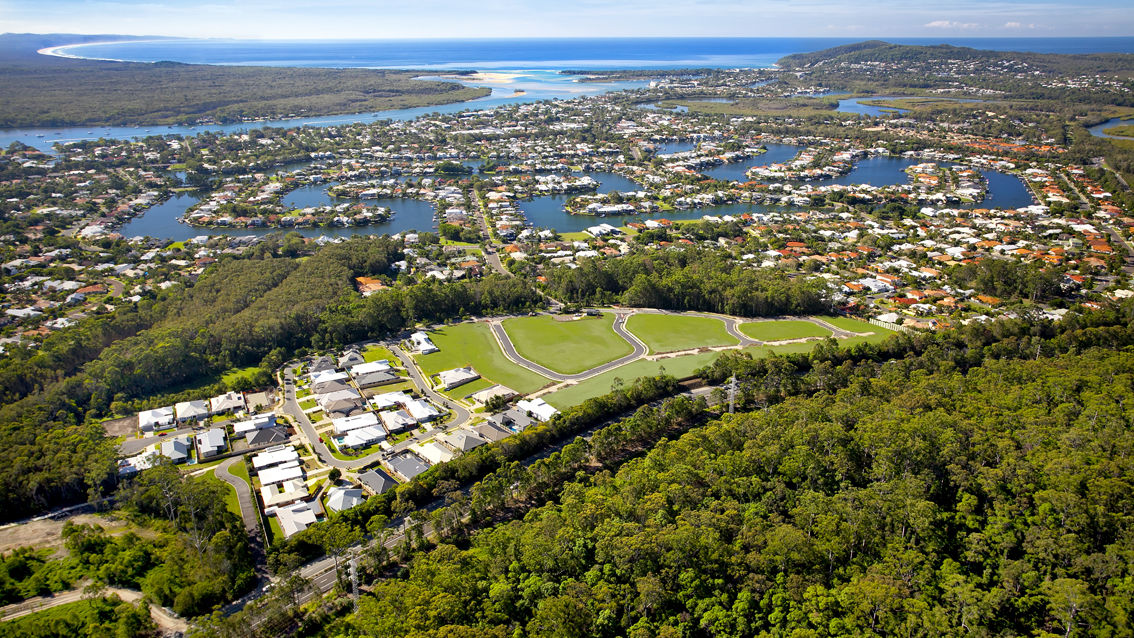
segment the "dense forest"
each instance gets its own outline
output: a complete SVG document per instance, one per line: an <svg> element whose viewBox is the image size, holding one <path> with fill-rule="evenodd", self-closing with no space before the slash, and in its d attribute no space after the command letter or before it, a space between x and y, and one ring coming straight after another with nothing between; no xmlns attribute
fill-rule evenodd
<svg viewBox="0 0 1134 638"><path fill-rule="evenodd" d="M746 268L743 263L713 251L686 248L686 250L631 254L616 260L584 260L577 268L559 267L546 270L548 293L561 301L596 304L620 303L628 306L717 312L752 317L785 314L815 314L828 310L823 283L805 278L792 278L782 271Z"/></svg>
<svg viewBox="0 0 1134 638"><path fill-rule="evenodd" d="M1134 352L1091 351L1035 361L988 361L966 372L946 367L933 372L900 360L852 374L845 388L722 419L658 446L617 470L567 484L556 501L472 538L467 547L444 544L412 560L402 578L379 581L342 630L349 635L396 636L667 636L993 634L1121 635L1129 632L1134 603L1134 573L1130 569L1132 421Z"/></svg>
<svg viewBox="0 0 1134 638"><path fill-rule="evenodd" d="M44 36L0 34L0 73L5 79L5 91L0 94L0 127L62 126L75 125L173 124L188 123L204 118L220 122L373 111L460 102L488 94L489 89L465 87L453 82L414 80L419 72L382 70L219 66L163 62L152 64L69 59L38 55L37 48L77 41L66 36Z"/></svg>

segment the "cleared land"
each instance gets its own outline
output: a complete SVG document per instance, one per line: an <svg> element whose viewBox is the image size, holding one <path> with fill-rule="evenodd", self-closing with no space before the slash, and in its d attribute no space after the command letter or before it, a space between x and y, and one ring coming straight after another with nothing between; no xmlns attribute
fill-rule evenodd
<svg viewBox="0 0 1134 638"><path fill-rule="evenodd" d="M639 360L547 395L543 398L553 406L562 409L581 403L586 400L610 392L616 378L628 384L638 377L658 375L664 367L665 372L678 378L685 378L693 375L696 370L709 364L723 353L709 352L665 359L657 361ZM819 342L812 341L770 346L754 346L743 349L754 358L766 357L775 354L809 353ZM840 347L851 347L858 343L874 343L884 340L893 332L854 320L847 320L848 324L858 324L869 327L875 334L838 340Z"/></svg>
<svg viewBox="0 0 1134 638"><path fill-rule="evenodd" d="M724 322L718 319L703 317L676 315L640 313L632 316L627 322L627 329L649 347L651 353L658 353L682 351L701 347L735 345L739 342L727 332Z"/></svg>
<svg viewBox="0 0 1134 638"><path fill-rule="evenodd" d="M591 317L575 320L559 321L553 316L524 317L505 320L503 325L518 353L524 357L549 369L565 374L573 374L583 372L631 353L634 348L612 330L614 313L604 313L602 317Z"/></svg>
<svg viewBox="0 0 1134 638"><path fill-rule="evenodd" d="M761 341L777 341L815 337L831 336L830 331L811 322L799 320L773 320L745 323L740 325L739 330L749 337Z"/></svg>
<svg viewBox="0 0 1134 638"><path fill-rule="evenodd" d="M671 358L658 361L642 360L635 361L582 382L547 395L543 398L550 404L561 409L579 404L588 399L609 393L617 378L628 384L640 377L658 375L664 367L666 373L680 378L691 376L694 371L712 362L717 357L721 355L719 351Z"/></svg>
<svg viewBox="0 0 1134 638"><path fill-rule="evenodd" d="M525 394L533 392L550 383L548 379L513 363L505 357L486 323L463 323L438 329L430 334L431 339L441 352L416 357L418 364L425 373L431 375L445 370L471 365L482 377ZM454 393L463 396L468 393L461 387L455 389Z"/></svg>
<svg viewBox="0 0 1134 638"><path fill-rule="evenodd" d="M860 320L843 317L819 317L824 321L844 330L852 332L861 333L873 332L875 333L890 334L892 331L871 324Z"/></svg>

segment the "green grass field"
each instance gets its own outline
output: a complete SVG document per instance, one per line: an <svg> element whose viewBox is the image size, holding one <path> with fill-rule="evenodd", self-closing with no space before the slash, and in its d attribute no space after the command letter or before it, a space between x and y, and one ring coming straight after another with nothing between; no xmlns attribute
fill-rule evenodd
<svg viewBox="0 0 1134 638"><path fill-rule="evenodd" d="M710 352L654 361L639 360L543 397L550 404L560 409L579 404L588 399L606 394L611 391L614 379L619 378L628 384L638 377L658 375L663 367L666 373L679 378L689 377L698 369L709 364L723 353ZM816 341L770 346L754 346L743 349L754 358L766 357L775 354L808 353L817 345ZM840 347L850 347L861 342L876 342L886 339L892 332L877 328L877 334L838 340Z"/></svg>
<svg viewBox="0 0 1134 638"><path fill-rule="evenodd" d="M455 400L464 401L466 396L495 385L493 381L486 379L482 378L459 386L450 390L439 390L440 393Z"/></svg>
<svg viewBox="0 0 1134 638"><path fill-rule="evenodd" d="M431 339L441 352L416 357L418 364L425 373L431 375L441 371L470 365L484 378L508 387L520 393L531 393L548 384L550 380L513 363L505 357L486 323L462 323L430 332Z"/></svg>
<svg viewBox="0 0 1134 638"><path fill-rule="evenodd" d="M364 349L361 353L366 362L371 362L381 360L388 360L392 365L396 365L398 361L390 351L384 347L371 345Z"/></svg>
<svg viewBox="0 0 1134 638"><path fill-rule="evenodd" d="M503 324L518 353L529 360L564 374L573 374L585 371L633 352L633 347L612 331L614 313L605 313L600 317L561 321L551 316L524 317L505 320Z"/></svg>
<svg viewBox="0 0 1134 638"><path fill-rule="evenodd" d="M632 316L627 322L627 329L645 343L653 353L681 351L707 346L737 345L738 341L727 332L723 321L706 317L660 314L639 313Z"/></svg>
<svg viewBox="0 0 1134 638"><path fill-rule="evenodd" d="M831 332L822 327L807 321L799 320L776 320L745 323L739 326L740 331L751 338L762 341L776 341L814 337L830 336Z"/></svg>
<svg viewBox="0 0 1134 638"><path fill-rule="evenodd" d="M716 352L697 354L671 358L658 361L638 360L582 382L547 395L543 398L550 404L560 409L579 404L588 399L610 393L615 379L622 379L625 385L640 377L658 375L664 367L666 373L679 378L690 376L696 370L710 363L722 353Z"/></svg>
<svg viewBox="0 0 1134 638"><path fill-rule="evenodd" d="M222 375L222 380L227 386L232 387L243 378L251 379L258 373L259 369L257 366L242 368L234 368L227 371Z"/></svg>

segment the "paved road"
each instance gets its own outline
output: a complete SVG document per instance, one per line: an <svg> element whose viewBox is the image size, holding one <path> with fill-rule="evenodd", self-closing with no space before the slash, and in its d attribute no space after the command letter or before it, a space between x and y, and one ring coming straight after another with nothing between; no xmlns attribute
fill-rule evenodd
<svg viewBox="0 0 1134 638"><path fill-rule="evenodd" d="M760 341L747 336L738 327L743 323L782 320L803 320L827 329L837 338L847 338L857 335L816 317L780 317L744 318L708 313L686 312L673 312L656 309L616 309L612 330L633 346L633 352L625 356L581 373L573 374L560 373L525 358L517 352L509 336L502 326L502 319L489 319L487 323L506 357L516 364L559 383L582 381L627 364L646 356L648 352L647 346L625 328L626 320L635 314L672 314L684 316L695 316L716 319L723 322L728 333L739 341L738 346L728 346L734 348L763 345L767 343L778 343Z"/></svg>
<svg viewBox="0 0 1134 638"><path fill-rule="evenodd" d="M235 456L224 461L215 468L215 476L230 485L236 490L241 513L247 532L254 540L258 540L260 535L260 522L257 502L248 483L242 478L231 473L229 468L238 463L244 463L243 456Z"/></svg>
<svg viewBox="0 0 1134 638"><path fill-rule="evenodd" d="M375 463L390 455L406 449L425 438L430 438L436 435L436 431L415 435L395 445L390 451L383 450L360 458L347 461L334 457L326 445L319 438L314 426L300 407L295 397L295 367L289 367L284 370L285 388L284 411L292 416L299 425L303 435L322 462L327 465L346 471L353 471ZM469 410L457 403L431 390L428 382L423 378L412 359L400 347L392 345L388 348L401 362L422 395L451 411L453 416L441 429L449 430L466 423L472 418Z"/></svg>

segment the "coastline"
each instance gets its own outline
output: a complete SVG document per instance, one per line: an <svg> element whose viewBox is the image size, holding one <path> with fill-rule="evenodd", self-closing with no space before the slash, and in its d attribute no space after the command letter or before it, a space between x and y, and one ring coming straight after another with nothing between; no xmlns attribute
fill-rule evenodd
<svg viewBox="0 0 1134 638"><path fill-rule="evenodd" d="M108 58L89 56L83 56L65 52L62 50L71 48L99 44L123 44L141 42L162 42L166 39L152 39L136 40L132 39L130 40L114 40L97 42L77 43L49 46L39 49L35 53L42 55L66 59L95 61L116 62L146 64L153 64L153 62L142 62L112 58Z"/></svg>

